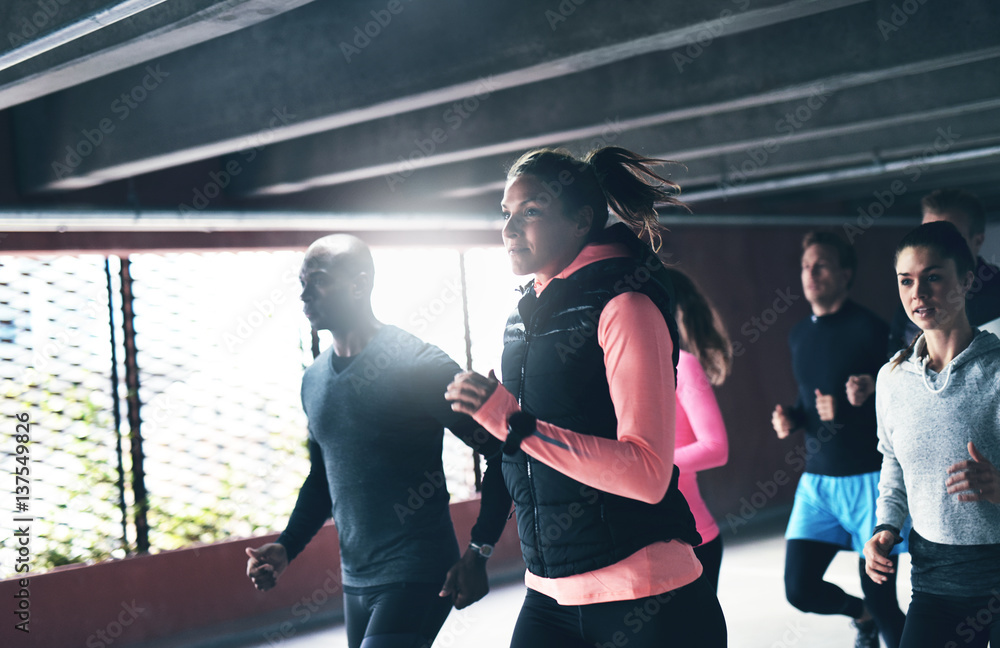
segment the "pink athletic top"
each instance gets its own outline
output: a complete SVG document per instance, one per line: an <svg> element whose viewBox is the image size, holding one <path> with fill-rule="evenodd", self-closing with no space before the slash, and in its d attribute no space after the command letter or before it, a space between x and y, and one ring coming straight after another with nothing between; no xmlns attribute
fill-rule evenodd
<svg viewBox="0 0 1000 648"><path fill-rule="evenodd" d="M681 349L677 372L676 448L673 462L680 468L679 487L694 514L698 531L705 543L717 538L720 530L700 494L697 482L697 472L724 465L728 459L728 442L725 426L711 385L701 365L695 356Z"/></svg>
<svg viewBox="0 0 1000 648"><path fill-rule="evenodd" d="M675 409L673 369L670 362L672 343L661 313L648 297L634 291L614 297L603 309L598 324L598 342L604 352L610 394L618 421L617 440L585 435L539 421L536 434L522 441L521 448L534 458L580 482L603 491L653 504L661 501L667 490L673 469ZM545 578L526 572L526 586L553 598L562 605L577 605L642 598L670 591L691 583L698 578L703 570L690 545L678 540L651 544L615 564L593 571L555 579ZM519 410L517 400L501 384L473 418L498 439L506 439L508 415ZM564 278L588 264L608 258L627 256L627 250L621 244L589 245L555 278ZM546 287L535 282L536 295Z"/></svg>

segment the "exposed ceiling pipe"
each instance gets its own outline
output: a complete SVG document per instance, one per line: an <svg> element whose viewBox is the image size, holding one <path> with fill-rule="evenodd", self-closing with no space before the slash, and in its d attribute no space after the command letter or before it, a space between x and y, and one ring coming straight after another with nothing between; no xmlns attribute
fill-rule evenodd
<svg viewBox="0 0 1000 648"><path fill-rule="evenodd" d="M921 157L886 162L880 161L861 166L806 174L734 185L721 182L717 188L691 191L683 194L684 201L690 203L740 196L761 194L775 191L811 187L839 182L870 179L907 170L916 166L921 169L1000 155L1000 145L996 145L951 153L938 153Z"/></svg>
<svg viewBox="0 0 1000 648"><path fill-rule="evenodd" d="M335 213L292 211L212 211L198 212L174 210L70 210L46 208L42 209L0 210L0 230L8 232L129 231L183 231L202 232L225 231L259 231L266 230L289 231L322 229L344 231L500 230L503 221L496 215L463 215L443 216L436 214L391 215L374 213Z"/></svg>
<svg viewBox="0 0 1000 648"><path fill-rule="evenodd" d="M355 214L275 211L245 212L204 212L196 216L176 211L142 211L138 213L124 210L43 210L0 211L0 230L7 232L164 231L214 232L237 231L310 231L315 230L381 232L474 231L499 231L504 223L495 215L472 214L447 216L433 214L416 214L405 216L359 213ZM830 215L667 215L659 217L662 224L669 226L693 225L702 226L833 226L843 224L846 216ZM911 224L913 218L885 216L877 221L878 226L897 226ZM0 239L0 254L3 247Z"/></svg>
<svg viewBox="0 0 1000 648"><path fill-rule="evenodd" d="M113 6L100 9L68 25L16 48L0 56L0 71L9 68L122 20L130 17L166 1L167 0L126 0Z"/></svg>

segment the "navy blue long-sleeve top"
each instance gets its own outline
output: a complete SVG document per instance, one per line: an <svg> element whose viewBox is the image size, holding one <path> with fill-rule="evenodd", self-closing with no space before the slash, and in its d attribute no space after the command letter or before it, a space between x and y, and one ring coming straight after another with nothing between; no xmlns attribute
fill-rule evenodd
<svg viewBox="0 0 1000 648"><path fill-rule="evenodd" d="M877 450L877 432L874 396L869 397L861 407L854 407L847 401L846 384L851 375L869 374L874 378L885 361L888 332L888 326L872 312L848 299L837 312L828 315L808 317L796 324L789 337L794 374L798 385L798 400L790 412L794 421L805 429L806 472L834 476L844 476L879 471L882 457ZM816 389L835 398L835 419L830 422L821 422L816 406Z"/></svg>
<svg viewBox="0 0 1000 648"><path fill-rule="evenodd" d="M495 543L502 531L512 504L501 476L500 443L468 417L452 410L443 393L460 368L443 351L395 327L383 326L360 354L347 362L328 349L304 372L301 399L308 418L311 467L286 528L277 541L286 547L290 559L296 556L331 515L339 532L343 584L347 587L366 587L398 582L442 583L447 570L460 556L448 506L449 498L442 465L443 432L445 427L487 458L480 512L471 537L478 543Z"/></svg>

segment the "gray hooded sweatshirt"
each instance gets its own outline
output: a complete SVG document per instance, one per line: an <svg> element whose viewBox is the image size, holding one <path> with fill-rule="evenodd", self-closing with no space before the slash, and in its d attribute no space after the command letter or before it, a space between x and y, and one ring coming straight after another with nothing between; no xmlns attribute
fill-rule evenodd
<svg viewBox="0 0 1000 648"><path fill-rule="evenodd" d="M958 354L940 374L925 366L925 341L921 335L911 356L894 369L891 362L882 367L877 378L876 397L879 449L883 456L876 512L878 524L888 524L900 530L907 515L912 516L913 528L922 537L932 542L947 545L973 545L1000 544L1000 505L984 501L960 502L955 494L946 493L947 468L960 461L970 459L967 445L970 440L991 463L1000 468L1000 339L991 333L980 330L967 349Z"/></svg>

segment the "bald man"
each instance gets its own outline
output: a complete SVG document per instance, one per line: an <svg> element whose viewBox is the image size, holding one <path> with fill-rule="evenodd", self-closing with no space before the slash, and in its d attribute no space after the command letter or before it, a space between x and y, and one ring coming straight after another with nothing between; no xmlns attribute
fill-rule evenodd
<svg viewBox="0 0 1000 648"><path fill-rule="evenodd" d="M922 224L942 220L952 223L964 237L977 263L973 286L966 296L966 311L971 325L977 328L990 331L1000 336L1000 268L978 256L985 240L985 209L978 197L968 191L953 189L941 189L924 196L922 200ZM921 330L908 318L903 307L899 305L893 317L890 327L890 356L909 345Z"/></svg>
<svg viewBox="0 0 1000 648"><path fill-rule="evenodd" d="M308 248L300 272L302 308L314 329L332 331L333 342L303 374L302 400L308 420L308 441L311 466L288 524L276 542L248 550L248 575L258 589L268 590L331 515L338 530L349 648L418 648L430 646L453 605L460 609L484 596L488 590L485 563L501 533L512 503L500 475L500 443L468 417L453 411L443 394L460 367L438 348L375 318L370 304L375 270L370 250L360 239L344 234L320 238ZM445 427L487 458L479 518L472 531L472 543L461 558L448 507L448 493L442 466L442 440Z"/></svg>

